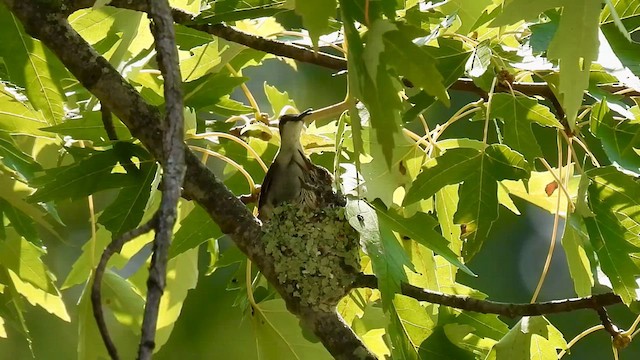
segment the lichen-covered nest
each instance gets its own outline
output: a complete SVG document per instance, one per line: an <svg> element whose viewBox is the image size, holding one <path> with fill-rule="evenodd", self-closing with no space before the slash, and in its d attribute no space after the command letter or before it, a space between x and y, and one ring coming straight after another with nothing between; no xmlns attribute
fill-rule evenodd
<svg viewBox="0 0 640 360"><path fill-rule="evenodd" d="M299 298L301 305L329 312L347 292L360 269L359 260L359 233L351 227L345 217L344 208L339 206L314 209L287 204L283 204L275 208L271 217L264 225L263 239L267 254L273 257L275 269L279 276L278 280L292 296Z"/></svg>

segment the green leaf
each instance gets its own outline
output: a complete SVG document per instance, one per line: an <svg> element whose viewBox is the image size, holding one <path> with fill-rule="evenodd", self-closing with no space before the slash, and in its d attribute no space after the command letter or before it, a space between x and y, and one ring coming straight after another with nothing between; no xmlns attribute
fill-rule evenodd
<svg viewBox="0 0 640 360"><path fill-rule="evenodd" d="M64 117L63 103L64 99L64 93L60 84L61 79L68 76L66 70L52 53L38 40L32 38L26 34L21 23L3 4L0 8L0 24L4 25L0 35L0 43L4 44L0 48L0 55L3 59L8 71L12 83L24 88L28 99L36 110L41 110L44 118L48 124L56 124L62 121Z"/></svg>
<svg viewBox="0 0 640 360"><path fill-rule="evenodd" d="M223 235L221 230L202 207L196 205L192 211L180 222L180 228L175 234L169 250L169 257L170 259L186 251L197 247L201 244L210 239L215 239Z"/></svg>
<svg viewBox="0 0 640 360"><path fill-rule="evenodd" d="M4 199L0 198L0 214L3 214L9 221L9 223L13 228L17 234L25 238L29 242L36 245L41 246L42 244L36 229L35 227L35 223L31 218L14 207ZM2 215L0 215L0 223L2 220ZM2 238L5 239L4 230Z"/></svg>
<svg viewBox="0 0 640 360"><path fill-rule="evenodd" d="M22 280L49 294L56 294L57 290L52 281L52 276L41 258L46 252L42 249L19 236L10 236L0 243L0 264L11 271Z"/></svg>
<svg viewBox="0 0 640 360"><path fill-rule="evenodd" d="M560 82L558 91L560 95L560 101L565 111L571 129L575 128L577 112L582 103L584 90L589 86L589 72L591 63L597 59L598 53L598 30L601 1L563 0L542 0L538 1L522 0L514 0L505 6L503 12L493 21L492 26L500 26L513 23L524 19L537 18L540 13L552 8L563 7L562 14L557 31L549 46L547 58L559 60L560 64Z"/></svg>
<svg viewBox="0 0 640 360"><path fill-rule="evenodd" d="M281 93L275 86L270 86L265 81L264 86L264 91L267 98L272 108L272 112L274 116L279 116L282 109L286 106L291 106L297 108L294 101L290 99L289 95L286 91Z"/></svg>
<svg viewBox="0 0 640 360"><path fill-rule="evenodd" d="M192 81L202 77L213 70L214 67L221 63L221 57L218 48L218 41L214 40L206 44L190 49L191 56L180 61L180 71L184 82Z"/></svg>
<svg viewBox="0 0 640 360"><path fill-rule="evenodd" d="M482 16L484 10L493 3L491 0L452 0L444 3L440 8L444 14L452 14L454 13L460 18L461 24L457 31L459 33L465 35L472 31L479 18Z"/></svg>
<svg viewBox="0 0 640 360"><path fill-rule="evenodd" d="M429 94L436 97L446 105L449 106L450 100L446 90L443 84L443 77L436 67L435 60L427 51L415 44L401 32L397 30L383 33L384 51L384 56L387 63L399 74L404 76L417 86L424 89Z"/></svg>
<svg viewBox="0 0 640 360"><path fill-rule="evenodd" d="M585 297L591 295L591 289L594 285L594 280L589 257L587 251L591 252L592 250L588 244L589 238L584 227L579 220L578 216L571 214L565 225L562 240L562 244L567 260L568 265L576 294L580 297Z"/></svg>
<svg viewBox="0 0 640 360"><path fill-rule="evenodd" d="M222 98L231 93L233 89L249 79L245 77L234 77L224 73L219 73L215 74L210 74L193 81L188 82L183 84L184 103L187 106L202 110L215 106Z"/></svg>
<svg viewBox="0 0 640 360"><path fill-rule="evenodd" d="M622 167L635 173L640 175L640 155L637 154L634 149L640 149L640 124L622 119L614 119L612 112L609 109L606 102L600 102L594 106L591 112L591 118L590 131L600 140L609 159Z"/></svg>
<svg viewBox="0 0 640 360"><path fill-rule="evenodd" d="M42 170L42 167L29 155L23 152L17 145L9 134L0 131L0 159L5 166L19 174L23 179L28 180L33 178L35 173Z"/></svg>
<svg viewBox="0 0 640 360"><path fill-rule="evenodd" d="M27 301L33 305L37 305L64 321L68 322L72 321L67 311L61 295L57 289L53 288L54 292L45 291L40 288L34 286L29 282L23 281L19 275L9 269L8 272L11 280L17 292L21 294Z"/></svg>
<svg viewBox="0 0 640 360"><path fill-rule="evenodd" d="M369 128L365 128L363 132L365 141L364 146L365 151L372 156L368 159L364 159L361 168L361 172L366 184L366 195L368 199L373 200L379 197L389 208L393 203L393 196L395 191L398 187L406 185L410 183L412 175L411 163L415 160L421 160L424 154L415 144L410 142L403 134L398 133L393 136L393 141L395 145L392 150L392 157L390 163L385 159L384 150L378 143L378 135Z"/></svg>
<svg viewBox="0 0 640 360"><path fill-rule="evenodd" d="M133 170L129 175L134 178L132 185L123 187L119 191L117 196L113 202L107 206L99 217L98 222L105 226L105 228L111 232L114 238L120 237L124 233L136 227L140 222L143 216L144 211L152 191L152 184L156 176L157 169L157 165L146 151L140 147L136 147L132 149L125 147L119 155L129 158L136 156L139 161L139 169L128 168ZM118 148L123 143L116 143L114 148Z"/></svg>
<svg viewBox="0 0 640 360"><path fill-rule="evenodd" d="M501 183L509 194L520 198L547 211L551 214L555 214L559 197L560 204L559 208L561 216L566 216L567 202L567 198L563 191L558 186L554 176L549 171L537 172L533 171L525 186L524 181L518 180L519 181L506 180ZM570 173L570 177L567 188L567 192L571 198L576 198L580 180L580 176L573 175L573 166L566 166L562 168L563 177ZM558 168L552 168L555 174L558 174Z"/></svg>
<svg viewBox="0 0 640 360"><path fill-rule="evenodd" d="M239 2L236 0L219 0L209 3L212 7L203 11L194 21L200 24L212 24L226 22L227 23L240 20L258 18L272 16L284 11L288 10L288 1L272 0L265 1L263 0L246 0Z"/></svg>
<svg viewBox="0 0 640 360"><path fill-rule="evenodd" d="M591 243L598 256L602 270L608 277L615 291L627 305L638 298L638 285L636 280L640 275L640 264L637 259L640 248L640 233L637 228L640 223L640 184L636 179L621 172L612 166L608 166L587 171L587 175L591 178L592 182L588 190L589 204L595 216L584 218Z"/></svg>
<svg viewBox="0 0 640 360"><path fill-rule="evenodd" d="M63 136L69 136L76 140L88 140L94 142L94 144L102 144L109 141L104 125L101 118L102 113L93 111L83 113L81 118L77 119L67 119L60 124L43 128L40 130L59 134ZM131 134L126 126L116 118L113 122L119 140L126 140L131 138Z"/></svg>
<svg viewBox="0 0 640 360"><path fill-rule="evenodd" d="M342 2L343 11L345 18L345 32L348 41L350 58L348 75L349 79L350 92L364 103L370 113L370 125L376 132L377 144L381 149L388 166L390 167L393 159L393 150L396 144L394 138L395 134L400 132L400 115L401 103L398 93L400 89L398 82L393 80L388 71L383 57L384 49L383 36L385 32L397 30L396 26L387 21L376 19L367 35L366 49L358 32L349 17L354 16L350 11L357 11L350 6L346 7Z"/></svg>
<svg viewBox="0 0 640 360"><path fill-rule="evenodd" d="M198 281L198 249L191 249L169 260L167 267L167 283L159 307L159 315L157 325L158 329L155 341L158 349L167 342L180 315L189 290L196 288Z"/></svg>
<svg viewBox="0 0 640 360"><path fill-rule="evenodd" d="M102 293L103 291L102 301L112 312L116 319L122 324L130 328L135 334L139 334L142 323L142 318L144 310L145 300L137 291L135 287L128 281L112 271L106 270L104 276L102 286Z"/></svg>
<svg viewBox="0 0 640 360"><path fill-rule="evenodd" d="M513 96L509 94L502 94L498 93L493 95L490 110L490 116L493 117L501 118L505 124L503 133L505 144L524 155L527 161L531 162L537 157L543 157L542 150L541 150L531 128L531 124L535 123L542 126L555 127L559 129L563 129L562 125L555 117L547 107L538 103L536 99L525 96Z"/></svg>
<svg viewBox="0 0 640 360"><path fill-rule="evenodd" d="M98 226L96 231L96 235L91 237L82 247L82 252L73 264L71 270L64 281L61 287L64 290L75 285L86 283L89 278L93 275L93 271L97 266L101 257L102 253L111 241L111 237L104 227ZM112 259L109 264L113 263Z"/></svg>
<svg viewBox="0 0 640 360"><path fill-rule="evenodd" d="M51 134L38 130L48 125L47 121L44 118L42 112L35 110L25 103L16 99L15 95L8 92L4 89L0 87L0 130L13 134L25 134L35 136L47 136Z"/></svg>
<svg viewBox="0 0 640 360"><path fill-rule="evenodd" d="M396 295L394 299L390 316L391 321L387 329L387 332L393 345L392 350L392 358L396 359L429 359L430 357L423 353L420 353L421 344L433 333L438 321L436 306L431 304L423 307L418 301L412 298L401 295Z"/></svg>
<svg viewBox="0 0 640 360"><path fill-rule="evenodd" d="M466 73L472 78L480 78L486 73L489 68L491 64L491 60L492 52L490 47L490 43L488 40L480 43L475 47L470 60L466 63Z"/></svg>
<svg viewBox="0 0 640 360"><path fill-rule="evenodd" d="M21 182L11 178L8 176L0 176L0 199L2 199L16 211L23 215L16 215L20 217L25 217L33 221L54 236L59 239L61 238L52 225L45 219L46 211L43 207L29 203L25 200L34 190ZM39 244L40 240L38 238L35 244ZM32 240L28 236L26 240Z"/></svg>
<svg viewBox="0 0 640 360"><path fill-rule="evenodd" d="M433 229L438 225L435 219L426 213L419 212L410 218L405 218L398 214L394 211L385 209L381 205L374 202L373 206L378 216L378 220L385 223L389 228L403 236L406 236L425 246L444 258L452 264L472 276L475 276L471 270L459 260L457 256L449 247L449 242Z"/></svg>
<svg viewBox="0 0 640 360"><path fill-rule="evenodd" d="M495 315L464 311L454 311L459 314L444 325L444 331L447 338L454 344L460 348L472 352L478 358L485 359L495 344L507 334L509 330L508 326ZM477 291L471 295L478 296ZM480 298L484 298L484 294L481 295Z"/></svg>
<svg viewBox="0 0 640 360"><path fill-rule="evenodd" d="M632 71L636 76L640 76L640 44L637 42L629 42L623 34L619 31L614 23L610 22L601 25L601 29L609 43L615 54L625 67ZM638 28L640 25L640 17L637 13L621 20L625 28L633 30Z"/></svg>
<svg viewBox="0 0 640 360"><path fill-rule="evenodd" d="M557 359L557 349L567 349L567 344L563 337L562 333L557 329L543 317L524 317L494 346L486 360L548 360Z"/></svg>
<svg viewBox="0 0 640 360"><path fill-rule="evenodd" d="M389 227L379 221L376 211L369 206L366 202L358 200L348 202L346 209L347 218L350 224L360 233L361 239L361 243L366 254L371 258L373 270L379 281L379 288L382 294L383 304L387 310L390 305L395 293L399 292L401 283L407 281L407 276L404 269L405 266L413 270L413 265L402 247Z"/></svg>
<svg viewBox="0 0 640 360"><path fill-rule="evenodd" d="M428 198L447 185L457 184L468 178L478 167L482 154L480 151L468 148L454 148L445 152L441 156L428 160L424 165L423 170L416 178L407 193L403 202L405 206L413 203L419 200Z"/></svg>
<svg viewBox="0 0 640 360"><path fill-rule="evenodd" d="M497 181L508 179L514 180L521 179L526 179L530 176L529 165L523 157L506 146L497 144L488 146L481 157L477 168L472 174L461 186L459 192L460 199L458 209L454 217L454 222L462 226L462 236L466 237L463 256L467 259L473 257L480 249L490 230L493 223L498 217Z"/></svg>
<svg viewBox="0 0 640 360"><path fill-rule="evenodd" d="M88 157L70 165L46 170L46 174L33 180L32 185L39 188L28 200L35 202L44 202L69 198L76 198L90 195L103 190L137 185L137 177L130 173L124 173L122 168L116 167L119 162L130 162L131 158L124 156L122 152L114 148L106 151L97 151ZM127 144L126 147L133 147L133 144Z"/></svg>
<svg viewBox="0 0 640 360"><path fill-rule="evenodd" d="M259 302L252 319L256 336L256 345L260 359L271 360L285 359L328 360L333 358L323 346L320 342L312 343L306 338L300 328L299 320L287 310L283 300L278 299Z"/></svg>
<svg viewBox="0 0 640 360"><path fill-rule="evenodd" d="M331 31L329 24L329 19L335 16L336 12L336 0L321 0L309 1L295 1L295 12L302 17L304 26L309 32L309 34L315 48L317 49L319 37Z"/></svg>

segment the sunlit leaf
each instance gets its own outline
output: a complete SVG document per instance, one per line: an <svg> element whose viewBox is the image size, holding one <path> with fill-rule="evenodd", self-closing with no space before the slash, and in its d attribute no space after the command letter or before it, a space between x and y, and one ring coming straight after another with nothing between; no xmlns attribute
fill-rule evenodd
<svg viewBox="0 0 640 360"><path fill-rule="evenodd" d="M531 162L537 157L542 157L543 154L531 128L531 124L535 123L542 126L555 127L559 129L563 128L561 124L546 106L539 104L537 100L526 96L513 96L509 94L502 94L498 93L493 95L492 100L490 116L502 119L505 125L503 133L505 144L524 155L527 161Z"/></svg>
<svg viewBox="0 0 640 360"><path fill-rule="evenodd" d="M5 6L0 6L0 24L3 24L3 29L0 33L0 43L4 44L0 48L0 55L3 59L8 69L11 82L25 89L28 99L36 110L40 110L47 123L52 125L61 122L65 116L63 107L64 95L60 82L62 78L67 76L67 71L56 58L39 40L35 40L25 33L23 26L18 19L11 14Z"/></svg>
<svg viewBox="0 0 640 360"><path fill-rule="evenodd" d="M628 170L640 175L640 156L634 150L634 148L640 148L640 124L633 123L627 119L614 119L613 114L609 109L606 102L600 102L591 110L591 120L590 131L600 140L607 155L611 161L616 163Z"/></svg>
<svg viewBox="0 0 640 360"><path fill-rule="evenodd" d="M48 292L34 286L29 283L22 280L20 276L9 269L8 272L11 280L17 292L19 293L33 305L37 305L64 321L68 322L72 321L67 311L66 307L58 290L54 288L54 293Z"/></svg>
<svg viewBox="0 0 640 360"><path fill-rule="evenodd" d="M329 32L330 32L329 21L330 18L335 16L336 12L336 0L317 0L315 1L295 1L295 12L301 16L305 27L309 32L309 34L314 45L314 47L318 48L318 40L320 36Z"/></svg>
<svg viewBox="0 0 640 360"><path fill-rule="evenodd" d="M298 319L287 311L283 300L277 299L266 301L259 303L252 320L254 324L254 329L256 336L256 346L260 358L267 360L291 359L328 360L333 358L319 342L313 343L305 338L300 328Z"/></svg>
<svg viewBox="0 0 640 360"><path fill-rule="evenodd" d="M42 260L42 256L46 253L44 250L18 236L13 235L0 242L0 263L23 281L33 286L38 290L42 290L46 293L52 294L56 294L57 291L52 281L53 279L51 274Z"/></svg>
<svg viewBox="0 0 640 360"><path fill-rule="evenodd" d="M586 174L593 180L588 190L589 204L596 216L584 218L591 244L598 255L598 259L603 272L607 275L615 291L627 304L639 298L638 285L636 280L640 275L640 264L637 260L637 255L640 251L640 187L638 180L619 171L614 166L609 166L591 170Z"/></svg>
<svg viewBox="0 0 640 360"><path fill-rule="evenodd" d="M346 209L347 218L350 223L360 234L364 252L371 258L374 272L378 278L379 284L379 288L383 295L383 302L387 309L393 297L393 294L399 291L401 282L408 280L405 272L404 267L413 268L410 260L390 228L379 221L376 211L369 206L366 202L358 200L349 202Z"/></svg>
<svg viewBox="0 0 640 360"><path fill-rule="evenodd" d="M104 124L101 119L102 115L100 112L87 112L82 114L82 118L76 119L67 119L60 124L49 127L45 127L40 130L58 134L62 136L69 136L76 140L89 140L94 142L94 144L99 144L108 141L107 135ZM126 140L132 138L129 130L118 119L113 119L114 128L119 140Z"/></svg>
<svg viewBox="0 0 640 360"><path fill-rule="evenodd" d="M48 124L41 112L35 110L25 103L16 99L15 95L10 93L4 89L0 88L0 130L10 133L27 134L35 136L49 136L51 135L38 129L48 126Z"/></svg>
<svg viewBox="0 0 640 360"><path fill-rule="evenodd" d="M210 239L215 239L221 236L222 232L206 211L199 206L195 206L193 210L180 222L180 228L175 234L169 252L169 257L172 258L186 251L197 247L201 244Z"/></svg>
<svg viewBox="0 0 640 360"><path fill-rule="evenodd" d="M495 345L486 359L491 360L549 360L558 358L557 349L565 349L567 344L563 337L562 333L553 326L543 317L524 317Z"/></svg>

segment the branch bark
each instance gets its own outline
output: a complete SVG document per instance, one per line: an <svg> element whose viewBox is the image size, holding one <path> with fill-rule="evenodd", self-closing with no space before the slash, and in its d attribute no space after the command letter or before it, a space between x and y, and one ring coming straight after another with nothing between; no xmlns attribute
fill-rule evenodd
<svg viewBox="0 0 640 360"><path fill-rule="evenodd" d="M604 307L622 303L621 297L613 293L598 294L582 298L567 299L545 302L521 304L496 302L462 296L450 295L432 291L409 284L403 283L401 287L401 293L406 296L411 297L417 300L446 306L458 309L482 313L500 315L512 318L526 316L534 316L573 311L583 309L592 309L598 311ZM361 274L354 283L354 288L365 288L378 289L378 281L376 276Z"/></svg>
<svg viewBox="0 0 640 360"><path fill-rule="evenodd" d="M72 74L128 127L132 135L141 141L153 156L164 165L161 117L157 108L147 104L136 90L70 26L66 18L70 10L69 3L65 3L65 7L56 2L40 2L36 0L2 0L10 10L22 23L27 33L40 40L56 55ZM299 300L290 296L279 284L272 260L265 252L261 240L262 235L260 223L226 186L209 171L189 149L185 148L184 152L186 167L183 195L201 205L218 225L223 232L232 238L241 251L245 253L282 296L289 310L296 314L306 323L336 359L375 359L374 355L368 350L350 328L344 324L338 314L315 311L300 306ZM93 1L84 1L87 6L93 5Z"/></svg>
<svg viewBox="0 0 640 360"><path fill-rule="evenodd" d="M138 354L138 359L146 360L151 358L155 347L155 337L160 303L166 283L166 268L168 260L168 253L173 233L173 229L177 215L177 207L181 194L181 190L185 173L185 163L184 159L185 149L183 135L183 103L181 87L182 81L179 65L179 61L170 6L167 0L149 0L150 15L152 19L152 32L154 36L158 62L164 81L165 108L166 112L163 124L163 139L162 143L163 155L162 199L157 218L156 229L153 245L153 251L147 284L147 293Z"/></svg>

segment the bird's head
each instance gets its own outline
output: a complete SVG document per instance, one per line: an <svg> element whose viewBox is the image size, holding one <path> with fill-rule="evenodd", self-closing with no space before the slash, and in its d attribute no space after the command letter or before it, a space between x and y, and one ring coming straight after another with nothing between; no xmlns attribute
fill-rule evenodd
<svg viewBox="0 0 640 360"><path fill-rule="evenodd" d="M303 118L311 113L312 109L308 109L298 114L285 114L280 117L279 124L279 129L281 140L281 145L286 145L297 146L304 123Z"/></svg>

